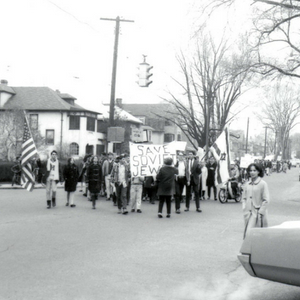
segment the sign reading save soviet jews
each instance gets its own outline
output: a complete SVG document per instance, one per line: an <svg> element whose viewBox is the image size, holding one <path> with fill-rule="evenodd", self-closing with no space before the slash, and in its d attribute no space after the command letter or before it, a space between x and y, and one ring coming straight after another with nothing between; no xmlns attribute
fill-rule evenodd
<svg viewBox="0 0 300 300"><path fill-rule="evenodd" d="M136 144L130 143L130 161L131 175L132 177L143 176L156 176L160 167L163 165L164 159L168 157L172 157L174 162L176 161L176 149L168 145L158 145Z"/></svg>

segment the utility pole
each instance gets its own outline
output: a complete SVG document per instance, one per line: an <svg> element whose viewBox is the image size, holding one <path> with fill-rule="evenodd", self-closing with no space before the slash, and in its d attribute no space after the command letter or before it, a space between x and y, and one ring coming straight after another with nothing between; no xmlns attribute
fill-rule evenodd
<svg viewBox="0 0 300 300"><path fill-rule="evenodd" d="M128 20L122 19L121 20L119 16L115 19L107 18L100 18L100 20L112 21L116 21L115 38L114 46L113 63L112 75L111 86L111 91L110 106L109 125L110 127L114 126L114 116L115 96L116 82L117 64L118 48L119 34L120 26L120 22L135 22L132 20Z"/></svg>
<svg viewBox="0 0 300 300"><path fill-rule="evenodd" d="M249 118L248 116L247 125L246 140L246 147L245 152L247 155L248 147L248 140L249 126Z"/></svg>

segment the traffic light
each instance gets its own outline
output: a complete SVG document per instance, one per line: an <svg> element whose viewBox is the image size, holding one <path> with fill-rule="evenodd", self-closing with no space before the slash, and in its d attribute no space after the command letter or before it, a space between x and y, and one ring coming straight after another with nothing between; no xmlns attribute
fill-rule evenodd
<svg viewBox="0 0 300 300"><path fill-rule="evenodd" d="M139 64L139 69L138 78L139 76L137 83L138 83L140 87L147 87L153 82L149 80L149 78L154 74L150 73L150 71L153 67L154 66L150 66L148 63L144 62Z"/></svg>

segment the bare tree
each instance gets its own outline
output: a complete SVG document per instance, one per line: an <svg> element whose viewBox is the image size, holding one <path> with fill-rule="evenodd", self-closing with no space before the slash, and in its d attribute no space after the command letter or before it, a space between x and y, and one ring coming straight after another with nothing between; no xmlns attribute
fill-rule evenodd
<svg viewBox="0 0 300 300"><path fill-rule="evenodd" d="M279 75L284 76L289 76L293 78L300 78L300 42L298 37L298 33L300 28L300 0L252 0L252 7L254 8L253 21L254 26L252 30L252 55L256 57L256 61L253 65L253 71L265 76L271 76L275 77ZM238 0L215 0L206 5L206 11L212 13L221 6L230 6Z"/></svg>
<svg viewBox="0 0 300 300"><path fill-rule="evenodd" d="M174 79L184 92L179 96L169 91L170 98L164 98L172 107L166 116L161 116L177 125L188 138L195 148L205 146L207 132L209 132L209 146L214 142L217 136L232 119L236 115L231 111L234 105L242 93L242 87L247 77L249 64L248 60L249 58L244 51L232 52L232 45L229 45L224 37L217 43L210 34L206 34L202 31L198 41L196 54L189 64L187 57L183 53L177 58L183 75L184 80Z"/></svg>
<svg viewBox="0 0 300 300"><path fill-rule="evenodd" d="M298 124L297 119L300 114L300 101L298 97L299 91L298 93L292 89L290 85L287 85L283 87L278 84L276 87L271 88L267 91L270 101L264 103L261 116L263 124L268 127L272 129L276 134L276 142L278 146L275 155L275 160L282 152L282 159L288 159L288 153L287 153L290 135L290 131Z"/></svg>
<svg viewBox="0 0 300 300"><path fill-rule="evenodd" d="M1 131L0 140L0 158L3 160L13 160L17 156L21 154L21 148L23 135L24 125L24 110L13 109L11 110L0 111L0 133ZM41 147L44 143L44 139L41 134L38 128L31 128L32 137L35 142L37 148Z"/></svg>

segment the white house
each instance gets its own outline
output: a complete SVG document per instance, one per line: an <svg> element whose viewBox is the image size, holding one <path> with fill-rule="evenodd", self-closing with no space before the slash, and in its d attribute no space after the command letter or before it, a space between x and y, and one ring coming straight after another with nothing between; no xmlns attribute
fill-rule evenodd
<svg viewBox="0 0 300 300"><path fill-rule="evenodd" d="M6 80L1 80L0 89L0 110L11 110L16 109L21 110L25 110L30 124L31 128L38 129L45 139L45 146L48 151L55 149L59 151L65 147L69 147L70 153L74 155L84 156L86 152L99 155L106 151L106 134L99 132L97 125L99 121L96 117L101 113L85 109L75 103L76 98L68 94L64 94L46 87L9 87Z"/></svg>

